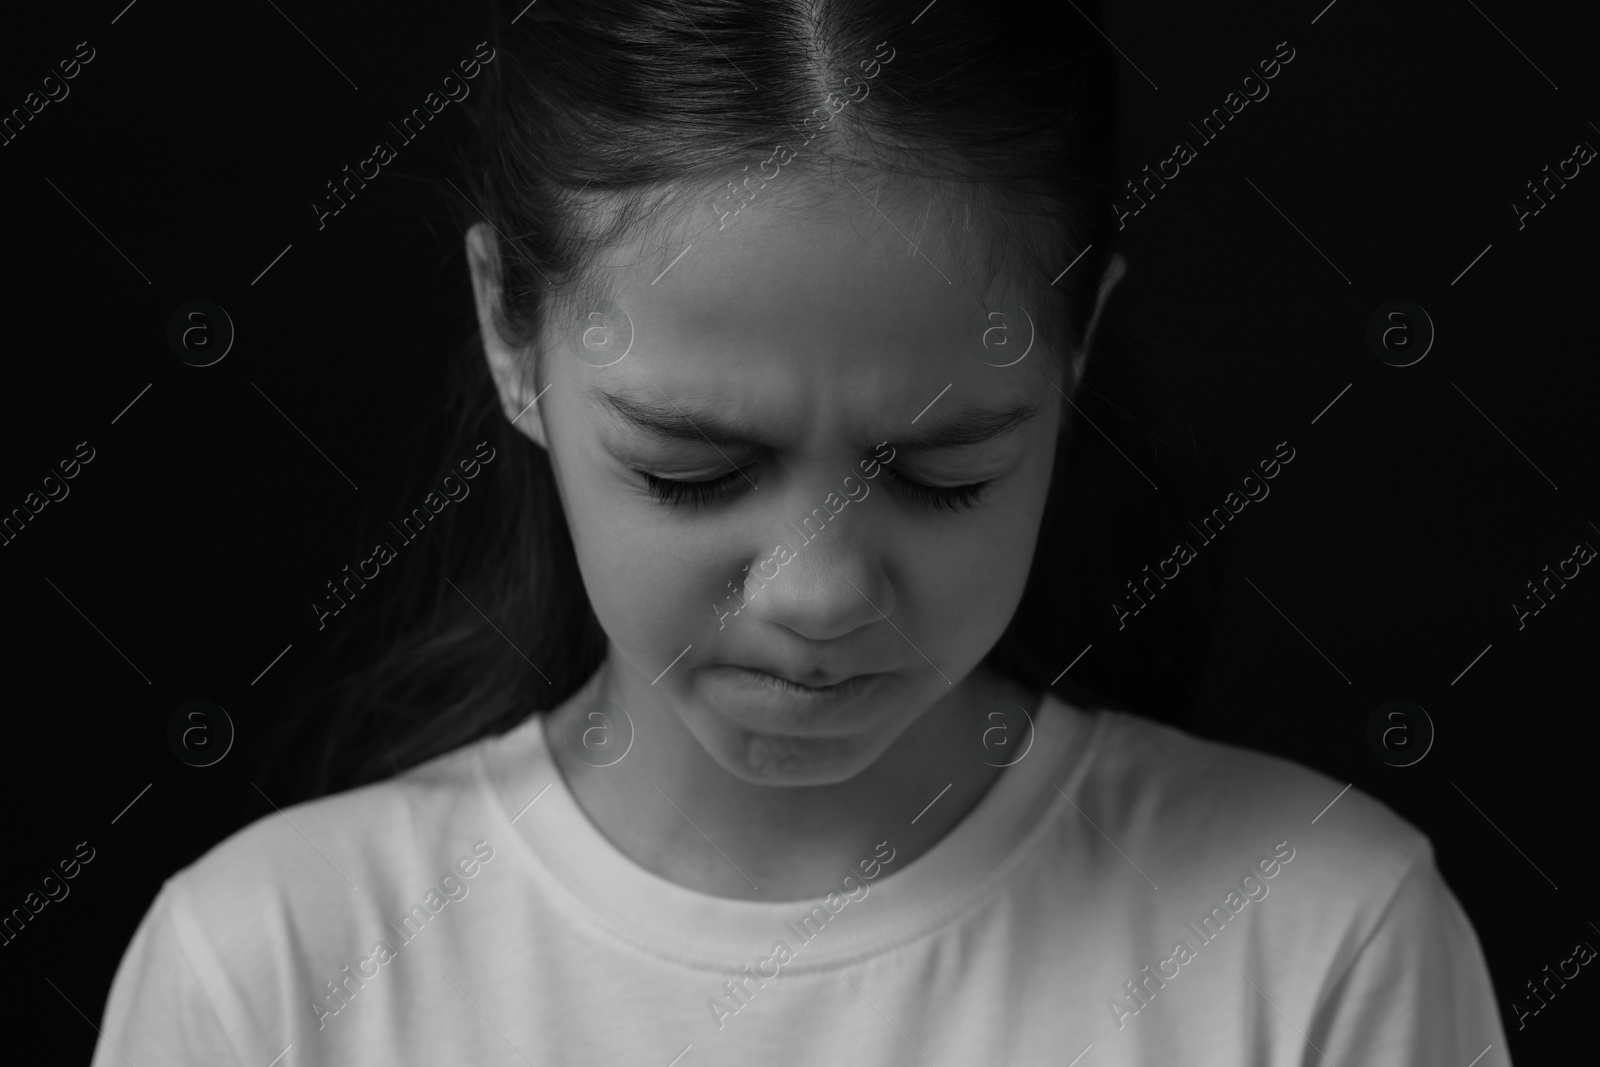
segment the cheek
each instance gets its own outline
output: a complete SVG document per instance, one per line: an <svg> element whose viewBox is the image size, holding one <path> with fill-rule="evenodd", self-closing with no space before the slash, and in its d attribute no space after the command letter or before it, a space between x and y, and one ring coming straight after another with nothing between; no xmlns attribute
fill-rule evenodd
<svg viewBox="0 0 1600 1067"><path fill-rule="evenodd" d="M656 505L648 496L635 492L618 476L616 463L600 450L562 452L562 482L568 521L584 586L601 626L618 647L643 665L658 660L664 666L709 622L716 628L712 602L735 575L726 571L727 553L720 554L702 526L673 518L672 508Z"/></svg>
<svg viewBox="0 0 1600 1067"><path fill-rule="evenodd" d="M913 584L911 594L934 614L928 624L937 644L958 663L979 661L1000 637L1013 616L1027 584L1049 483L1053 453L1031 454L1007 479L1006 485L992 490L977 510L956 518L943 513L910 526L917 548L915 570L904 573L903 580Z"/></svg>

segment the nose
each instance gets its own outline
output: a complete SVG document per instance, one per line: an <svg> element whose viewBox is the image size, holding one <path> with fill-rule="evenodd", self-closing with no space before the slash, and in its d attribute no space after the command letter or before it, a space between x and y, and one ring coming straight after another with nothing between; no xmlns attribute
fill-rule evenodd
<svg viewBox="0 0 1600 1067"><path fill-rule="evenodd" d="M758 619L787 629L810 641L831 641L883 619L895 609L895 591L884 566L884 547L874 535L871 495L858 501L825 489L808 498L798 491L779 498L763 526L776 530L780 540L754 555L744 573L746 612ZM808 503L818 504L809 512L802 510Z"/></svg>

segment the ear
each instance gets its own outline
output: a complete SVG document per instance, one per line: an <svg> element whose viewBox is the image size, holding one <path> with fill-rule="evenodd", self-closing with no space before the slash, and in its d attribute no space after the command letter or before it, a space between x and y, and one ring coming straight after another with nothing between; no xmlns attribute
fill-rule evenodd
<svg viewBox="0 0 1600 1067"><path fill-rule="evenodd" d="M1072 362L1074 384L1082 380L1090 353L1093 340L1105 306L1112 291L1127 273L1127 261L1119 250L1114 252L1097 293L1095 306L1079 349L1074 355Z"/></svg>
<svg viewBox="0 0 1600 1067"><path fill-rule="evenodd" d="M499 395L505 417L518 430L542 447L548 448L544 426L536 403L535 383L528 354L507 342L496 325L494 311L500 301L498 246L495 233L487 223L480 222L471 226L464 239L485 356Z"/></svg>

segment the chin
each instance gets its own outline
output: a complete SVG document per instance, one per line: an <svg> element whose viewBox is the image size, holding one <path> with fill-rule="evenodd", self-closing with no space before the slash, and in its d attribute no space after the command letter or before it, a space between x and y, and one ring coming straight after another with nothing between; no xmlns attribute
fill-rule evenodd
<svg viewBox="0 0 1600 1067"><path fill-rule="evenodd" d="M773 786L824 786L849 780L868 768L882 753L884 746L862 738L805 738L740 731L713 752L714 758L732 775L749 783Z"/></svg>

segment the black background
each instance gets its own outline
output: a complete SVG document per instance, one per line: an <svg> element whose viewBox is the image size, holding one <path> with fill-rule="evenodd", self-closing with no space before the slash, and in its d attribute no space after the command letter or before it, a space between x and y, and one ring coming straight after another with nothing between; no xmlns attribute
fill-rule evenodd
<svg viewBox="0 0 1600 1067"><path fill-rule="evenodd" d="M1526 581L1600 536L1594 469L1593 248L1600 182L1590 165L1519 232L1508 200L1582 139L1598 145L1594 13L1562 4L1313 2L1108 7L1106 28L1120 50L1125 120L1118 175L1155 164L1242 75L1287 39L1295 60L1119 234L1132 270L1117 296L1122 327L1137 346L1181 359L1213 387L1183 402L1214 407L1233 432L1212 443L1241 474L1286 438L1297 457L1229 530L1234 563L1191 730L1295 759L1376 795L1426 832L1487 953L1515 1058L1532 1064L1574 1046L1600 980L1584 972L1519 1033L1507 1007L1526 982L1585 939L1597 941L1590 795L1599 578L1589 566L1520 631L1508 603ZM0 155L7 271L0 508L18 506L43 472L87 439L96 457L0 556L5 626L6 859L0 909L9 912L81 840L97 857L0 955L13 1020L53 1035L56 1059L87 1060L117 960L162 880L271 806L251 784L289 683L320 640L306 601L365 547L355 540L366 493L419 498L437 458L414 448L471 312L460 240L434 192L463 119L454 106L404 147L386 131L481 39L468 5L367 5L335 11L293 0L232 5L114 0L10 18L0 50L0 106L9 111L84 39L97 55ZM196 697L225 706L239 732L228 758L201 770L174 759L164 733L173 708ZM165 341L169 315L193 298L223 305L238 331L228 358L206 369L180 363ZM1420 303L1438 331L1429 355L1409 368L1386 366L1365 342L1370 313L1393 298ZM1389 768L1366 745L1367 717L1397 697L1427 708L1438 737L1422 763ZM320 232L307 202L383 138L400 156Z"/></svg>

